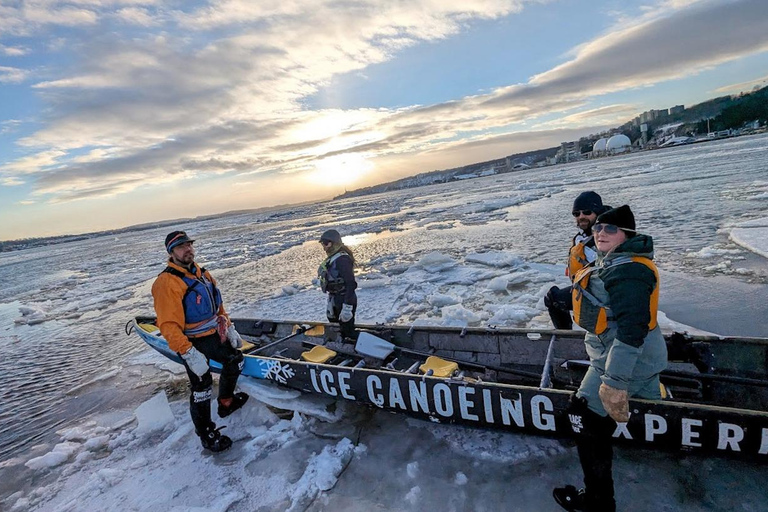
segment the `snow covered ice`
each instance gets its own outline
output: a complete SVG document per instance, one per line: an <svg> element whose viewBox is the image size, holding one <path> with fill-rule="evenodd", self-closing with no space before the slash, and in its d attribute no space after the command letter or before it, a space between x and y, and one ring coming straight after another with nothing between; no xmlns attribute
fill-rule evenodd
<svg viewBox="0 0 768 512"><path fill-rule="evenodd" d="M124 324L135 315L152 314L150 284L164 264L164 234L178 227L196 234L199 258L218 280L232 316L323 321L325 300L314 279L323 254L316 240L323 229L339 228L359 260L359 323L549 327L542 298L551 285L565 286L564 262L574 229L570 211L573 198L584 189L596 189L610 205L631 204L640 230L653 235L662 279L660 324L670 329L768 337L764 319L768 295L768 206L763 162L768 136L756 136L509 174L258 213L241 213L0 255L0 345L3 349L0 372L7 380L0 392L0 510L27 511L132 510L223 511L284 510L559 510L550 495L553 486L579 482L578 460L571 444L557 440L447 426L307 395L242 378L239 387L256 398L220 423L235 442L230 451L214 456L203 452L189 419L186 375L180 366L146 348L137 337L124 335ZM763 510L766 470L759 464L619 448L615 464L619 504L629 511ZM119 246L121 258L106 257Z"/></svg>

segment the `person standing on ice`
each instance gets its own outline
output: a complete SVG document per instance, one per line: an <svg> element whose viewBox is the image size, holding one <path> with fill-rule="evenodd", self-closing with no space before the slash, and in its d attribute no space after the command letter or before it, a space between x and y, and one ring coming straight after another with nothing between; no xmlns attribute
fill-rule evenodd
<svg viewBox="0 0 768 512"><path fill-rule="evenodd" d="M250 397L244 392L235 393L236 382L243 368L242 341L224 308L221 294L214 279L208 271L195 263L193 242L184 231L174 231L165 238L165 247L169 257L166 268L157 277L152 287L157 324L170 349L179 354L182 359L191 383L190 414L197 433L204 448L214 452L226 451L232 444L231 438L221 434L211 419L212 377L209 367L209 360L218 361L222 366L218 396L218 414L222 419L242 407Z"/></svg>
<svg viewBox="0 0 768 512"><path fill-rule="evenodd" d="M585 487L579 491L572 485L554 489L554 498L565 510L611 512L616 510L612 472L612 436L618 424L629 421L629 398L662 399L659 375L667 366L667 346L657 322L659 291L659 273L653 261L653 242L651 237L636 233L634 216L629 206L625 205L600 214L593 228L598 255L595 263L577 272L573 279L573 308L575 322L586 330L585 345L591 363L578 390L571 398L567 413L575 436L580 462L583 470Z"/></svg>
<svg viewBox="0 0 768 512"><path fill-rule="evenodd" d="M327 257L318 269L318 275L322 291L328 294L326 311L329 322L339 322L341 337L356 340L357 336L354 326L357 298L355 291L357 287L353 269L355 262L354 256L351 250L343 244L341 236L337 230L329 229L322 234L319 241L326 253Z"/></svg>
<svg viewBox="0 0 768 512"><path fill-rule="evenodd" d="M592 228L596 221L598 215L611 208L604 206L600 195L593 191L587 191L578 195L573 204L572 213L579 231L573 238L568 260L566 272L572 280L579 270L595 261L597 254ZM571 294L571 287L561 288L553 285L547 293L544 299L544 303L547 308L554 327L558 329L564 329L569 330L573 327L570 313L572 309Z"/></svg>

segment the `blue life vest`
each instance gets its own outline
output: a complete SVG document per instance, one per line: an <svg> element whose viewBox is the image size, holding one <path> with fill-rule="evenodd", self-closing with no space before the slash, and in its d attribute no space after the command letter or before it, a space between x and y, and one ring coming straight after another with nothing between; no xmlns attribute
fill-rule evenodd
<svg viewBox="0 0 768 512"><path fill-rule="evenodd" d="M192 336L198 335L217 327L218 311L223 301L220 292L213 282L206 276L207 270L201 267L201 278L190 277L174 268L168 266L164 271L182 279L188 286L182 300L185 318L185 324L184 335Z"/></svg>

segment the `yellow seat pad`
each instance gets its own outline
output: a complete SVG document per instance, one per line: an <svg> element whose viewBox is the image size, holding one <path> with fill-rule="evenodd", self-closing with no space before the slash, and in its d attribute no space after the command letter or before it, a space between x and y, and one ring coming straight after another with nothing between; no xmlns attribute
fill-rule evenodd
<svg viewBox="0 0 768 512"><path fill-rule="evenodd" d="M429 356L424 364L419 367L422 373L426 374L429 370L433 370L433 375L437 377L450 377L458 368L458 364L455 362L450 362L435 356Z"/></svg>
<svg viewBox="0 0 768 512"><path fill-rule="evenodd" d="M159 329L156 325L152 324L142 323L137 323L138 327L145 331L149 333L153 333L159 330Z"/></svg>
<svg viewBox="0 0 768 512"><path fill-rule="evenodd" d="M301 356L304 360L315 363L324 363L337 355L338 354L334 351L321 346L314 346L311 350L303 352Z"/></svg>

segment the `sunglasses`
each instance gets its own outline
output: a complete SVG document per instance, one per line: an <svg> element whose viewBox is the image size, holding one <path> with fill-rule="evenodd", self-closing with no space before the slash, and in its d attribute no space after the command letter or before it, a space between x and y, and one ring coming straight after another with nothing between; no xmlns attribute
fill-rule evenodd
<svg viewBox="0 0 768 512"><path fill-rule="evenodd" d="M637 233L636 231L631 229L625 228L621 228L615 225L611 224L597 223L592 228L592 232L599 233L603 231L607 234L611 235L615 234L620 230L627 232Z"/></svg>
<svg viewBox="0 0 768 512"><path fill-rule="evenodd" d="M589 216L593 214L593 211L588 209L584 209L586 210L573 210L572 213L573 217L577 217L583 214L585 216Z"/></svg>
<svg viewBox="0 0 768 512"><path fill-rule="evenodd" d="M326 240L320 240L321 245L325 246L328 245L332 245L333 243L332 241Z"/></svg>

